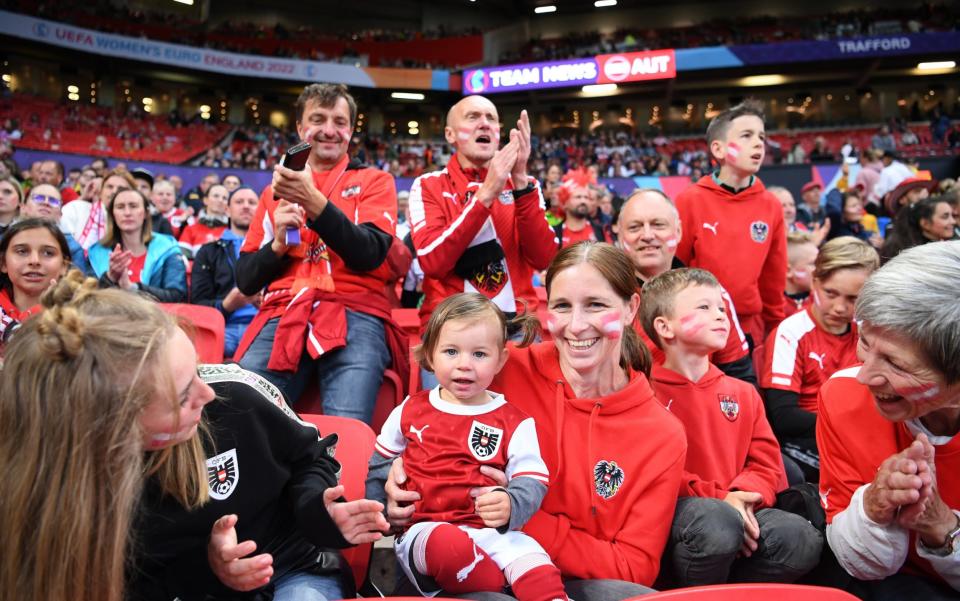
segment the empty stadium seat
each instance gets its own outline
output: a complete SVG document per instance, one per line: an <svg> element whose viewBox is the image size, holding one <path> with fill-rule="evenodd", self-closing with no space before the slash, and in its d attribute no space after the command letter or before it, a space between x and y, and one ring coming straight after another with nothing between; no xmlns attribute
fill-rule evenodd
<svg viewBox="0 0 960 601"><path fill-rule="evenodd" d="M344 496L350 501L364 498L368 462L374 450L375 435L368 425L358 420L341 417L301 413L300 418L317 426L321 436L336 432L339 439L335 451L335 457L342 467L340 482L345 488ZM342 554L351 567L357 590L361 587L366 577L373 547L372 542L343 550Z"/></svg>
<svg viewBox="0 0 960 601"><path fill-rule="evenodd" d="M373 430L378 432L391 411L403 401L403 386L399 375L391 369L386 369L378 393L371 424ZM316 381L312 378L298 400L292 401L294 408L299 413L323 415L322 399Z"/></svg>
<svg viewBox="0 0 960 601"><path fill-rule="evenodd" d="M626 601L805 601L857 601L856 597L839 589L811 586L766 583L762 584L732 584L685 588L634 597Z"/></svg>
<svg viewBox="0 0 960 601"><path fill-rule="evenodd" d="M225 321L220 311L212 307L183 303L160 303L160 307L165 311L177 317L185 330L194 342L200 361L204 363L223 363L224 356Z"/></svg>

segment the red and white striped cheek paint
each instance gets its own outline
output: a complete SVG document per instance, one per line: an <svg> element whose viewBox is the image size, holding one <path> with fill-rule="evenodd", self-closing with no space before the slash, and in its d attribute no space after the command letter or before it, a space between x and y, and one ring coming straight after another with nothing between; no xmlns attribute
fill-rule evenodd
<svg viewBox="0 0 960 601"><path fill-rule="evenodd" d="M601 317L602 330L607 338L614 340L621 338L623 331L623 326L622 317L620 312L615 312Z"/></svg>
<svg viewBox="0 0 960 601"><path fill-rule="evenodd" d="M907 400L913 402L918 402L934 398L941 392L939 386L933 383L929 383L920 386L905 388L900 390L894 389L896 393L902 396Z"/></svg>
<svg viewBox="0 0 960 601"><path fill-rule="evenodd" d="M672 235L665 240L665 246L670 249L675 249L677 246L679 241L675 235Z"/></svg>
<svg viewBox="0 0 960 601"><path fill-rule="evenodd" d="M814 304L818 307L822 307L821 302L818 294L816 290L812 290L812 295Z"/></svg>
<svg viewBox="0 0 960 601"><path fill-rule="evenodd" d="M739 155L740 151L740 147L736 143L732 142L728 142L727 147L727 152L732 158L736 159Z"/></svg>
<svg viewBox="0 0 960 601"><path fill-rule="evenodd" d="M550 332L552 336L557 337L560 332L561 327L558 323L557 319L552 314L548 314L546 321L547 330Z"/></svg>
<svg viewBox="0 0 960 601"><path fill-rule="evenodd" d="M685 335L691 336L694 335L701 330L705 325L701 322L696 322L698 316L694 313L680 318L681 330Z"/></svg>

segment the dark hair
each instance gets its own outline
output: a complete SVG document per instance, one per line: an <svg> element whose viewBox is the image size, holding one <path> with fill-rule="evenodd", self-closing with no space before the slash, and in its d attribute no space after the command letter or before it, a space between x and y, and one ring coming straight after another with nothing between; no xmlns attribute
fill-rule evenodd
<svg viewBox="0 0 960 601"><path fill-rule="evenodd" d="M950 204L948 200L941 196L931 196L901 208L894 219L893 232L886 240L880 252L881 259L884 263L891 259L904 250L924 244L929 241L922 232L921 221L925 219L930 221L935 214L938 203Z"/></svg>
<svg viewBox="0 0 960 601"><path fill-rule="evenodd" d="M249 186L244 186L242 185L236 189L229 194L227 202L228 206L232 201L233 198L238 192L248 190L254 193L259 199L259 195L257 193L253 188Z"/></svg>
<svg viewBox="0 0 960 601"><path fill-rule="evenodd" d="M706 133L706 139L708 146L715 140L723 140L732 122L736 119L743 116L753 116L758 117L761 121L765 120L764 106L760 100L750 98L745 100L739 104L723 111L713 118L707 128Z"/></svg>
<svg viewBox="0 0 960 601"><path fill-rule="evenodd" d="M306 86L296 101L296 121L300 124L307 103L311 100L317 101L321 107L328 108L334 107L339 98L344 98L348 104L351 129L356 121L357 109L356 102L344 84L325 84L315 83Z"/></svg>
<svg viewBox="0 0 960 601"><path fill-rule="evenodd" d="M34 217L21 220L10 225L0 240L0 257L4 257L13 238L21 232L36 229L46 229L55 239L67 264L71 263L71 255L68 242L56 222L47 219ZM13 296L13 285L7 273L0 273L0 289L5 290L12 300Z"/></svg>
<svg viewBox="0 0 960 601"><path fill-rule="evenodd" d="M554 279L561 271L586 263L597 269L613 290L622 300L627 301L638 292L633 263L625 253L607 243L585 241L567 247L559 251L547 269L545 281L548 299ZM633 327L625 327L623 333L620 366L625 369L629 368L649 376L652 363L650 352ZM525 322L524 329L530 328L531 322Z"/></svg>

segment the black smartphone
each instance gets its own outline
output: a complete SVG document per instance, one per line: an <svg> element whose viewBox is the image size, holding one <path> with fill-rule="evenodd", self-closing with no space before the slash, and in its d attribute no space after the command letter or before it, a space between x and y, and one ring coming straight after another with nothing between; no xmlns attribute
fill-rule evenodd
<svg viewBox="0 0 960 601"><path fill-rule="evenodd" d="M299 171L303 170L307 162L312 145L308 142L302 142L287 149L281 160L281 165L287 168L295 171Z"/></svg>

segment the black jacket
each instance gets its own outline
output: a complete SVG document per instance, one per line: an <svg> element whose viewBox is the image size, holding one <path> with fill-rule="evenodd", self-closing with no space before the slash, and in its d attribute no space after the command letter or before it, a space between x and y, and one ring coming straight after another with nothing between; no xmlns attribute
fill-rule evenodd
<svg viewBox="0 0 960 601"><path fill-rule="evenodd" d="M220 239L204 244L198 251L193 265L190 303L218 308L224 316L225 320L229 318L232 312L225 310L222 305L222 300L236 285L235 269L236 263L233 253L232 242Z"/></svg>
<svg viewBox="0 0 960 601"><path fill-rule="evenodd" d="M274 580L292 571L339 575L344 566L338 552L321 552L321 547L338 548L349 546L326 510L322 497L325 489L337 485L340 466L332 457L332 447L338 442L335 433L319 440L316 428L299 420L286 404L278 389L262 378L235 365L207 365L200 368L200 376L213 387L218 397L203 410L213 440L207 450L211 500L199 510L187 511L171 497L162 495L155 478L147 481L135 525L133 563L127 598L141 600L192 600L225 599L265 601L273 598L272 584L245 594L225 588L211 571L207 559L207 543L213 523L223 515L236 514L238 541L251 540L257 542L257 553L269 553L273 555Z"/></svg>

